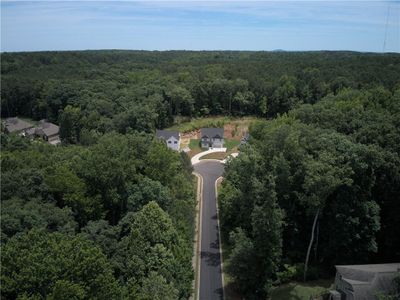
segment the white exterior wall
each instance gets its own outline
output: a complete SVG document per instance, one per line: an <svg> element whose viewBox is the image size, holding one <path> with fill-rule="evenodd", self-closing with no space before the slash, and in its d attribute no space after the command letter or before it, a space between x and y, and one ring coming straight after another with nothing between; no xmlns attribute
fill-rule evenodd
<svg viewBox="0 0 400 300"><path fill-rule="evenodd" d="M220 148L224 147L223 146L223 139L214 138L213 141L213 147Z"/></svg>
<svg viewBox="0 0 400 300"><path fill-rule="evenodd" d="M211 147L216 148L222 148L223 146L223 139L214 138L208 139L210 138L204 138L201 140L201 144L202 148L208 148L210 143L211 143Z"/></svg>
<svg viewBox="0 0 400 300"><path fill-rule="evenodd" d="M172 136L167 140L166 141L167 147L173 150L178 151L179 151L180 147L180 139L176 139L176 138Z"/></svg>

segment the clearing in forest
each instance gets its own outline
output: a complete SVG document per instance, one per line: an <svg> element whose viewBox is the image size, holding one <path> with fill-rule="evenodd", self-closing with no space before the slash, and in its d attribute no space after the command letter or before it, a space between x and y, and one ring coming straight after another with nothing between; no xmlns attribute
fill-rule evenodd
<svg viewBox="0 0 400 300"><path fill-rule="evenodd" d="M199 146L200 138L200 129L207 127L224 127L224 145L227 149L227 153L218 153L216 159L222 159L233 152L237 152L241 139L247 131L251 122L258 120L256 117L249 117L237 118L231 117L217 116L215 117L210 117L194 119L180 119L176 120L176 124L166 130L178 130L181 134L181 149L191 149L187 154L191 157L203 151ZM214 158L212 157L204 157L207 158ZM223 155L223 157L219 156Z"/></svg>

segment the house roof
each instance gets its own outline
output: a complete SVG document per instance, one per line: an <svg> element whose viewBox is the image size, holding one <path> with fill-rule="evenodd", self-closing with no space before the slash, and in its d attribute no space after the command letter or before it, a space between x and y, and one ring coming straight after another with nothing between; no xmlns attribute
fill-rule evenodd
<svg viewBox="0 0 400 300"><path fill-rule="evenodd" d="M337 272L341 275L341 279L351 285L358 298L363 299L375 299L374 291L389 291L393 286L393 280L400 268L400 263L391 263L389 264L381 264L359 265L348 265L336 266Z"/></svg>
<svg viewBox="0 0 400 300"><path fill-rule="evenodd" d="M45 120L41 120L37 129L43 132L43 134L47 136L51 136L59 134L59 126L56 125Z"/></svg>
<svg viewBox="0 0 400 300"><path fill-rule="evenodd" d="M5 127L7 131L11 133L20 131L34 127L34 125L30 123L20 119L16 117L12 118L7 118L5 121Z"/></svg>
<svg viewBox="0 0 400 300"><path fill-rule="evenodd" d="M400 263L390 263L386 264L378 264L356 265L337 265L336 268L339 273L343 275L344 274L352 275L357 277L357 275L365 273L388 273L397 272L400 268ZM355 280L359 280L361 279L355 278L350 278Z"/></svg>
<svg viewBox="0 0 400 300"><path fill-rule="evenodd" d="M224 129L222 128L202 128L201 131L201 137L205 137L212 138L217 136L221 138L223 138L224 134Z"/></svg>
<svg viewBox="0 0 400 300"><path fill-rule="evenodd" d="M180 135L178 131L174 131L160 130L156 130L156 136L157 138L161 138L167 140L171 137L173 137L178 140L179 140Z"/></svg>

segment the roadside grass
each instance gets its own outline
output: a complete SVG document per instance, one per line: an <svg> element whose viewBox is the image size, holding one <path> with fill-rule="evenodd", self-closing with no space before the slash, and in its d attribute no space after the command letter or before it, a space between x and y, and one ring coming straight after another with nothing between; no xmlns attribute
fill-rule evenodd
<svg viewBox="0 0 400 300"><path fill-rule="evenodd" d="M333 278L328 280L319 280L311 281L304 283L296 282L292 282L273 288L271 295L271 300L276 300L299 299L309 300L311 296L318 296L328 291L333 285Z"/></svg>

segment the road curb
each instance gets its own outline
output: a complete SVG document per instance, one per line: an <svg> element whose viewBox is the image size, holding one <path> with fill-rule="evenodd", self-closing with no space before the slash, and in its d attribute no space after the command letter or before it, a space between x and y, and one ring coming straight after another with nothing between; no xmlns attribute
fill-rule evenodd
<svg viewBox="0 0 400 300"><path fill-rule="evenodd" d="M222 239L220 229L219 215L218 198L218 190L217 185L218 187L218 182L224 178L221 176L217 178L215 182L215 192L217 217L218 230L219 238L219 245L221 264L221 271L223 296L223 300L225 300L225 281L224 276L223 261L223 257L221 239Z"/></svg>
<svg viewBox="0 0 400 300"><path fill-rule="evenodd" d="M195 276L193 286L194 290L191 299L197 300L199 299L200 277L200 261L201 239L202 213L202 197L203 179L201 175L197 173L193 172L192 174L196 176L198 180L197 183L197 194L196 198L197 200L196 211L197 209L195 224L196 224L195 233L194 253L193 266L195 272Z"/></svg>

